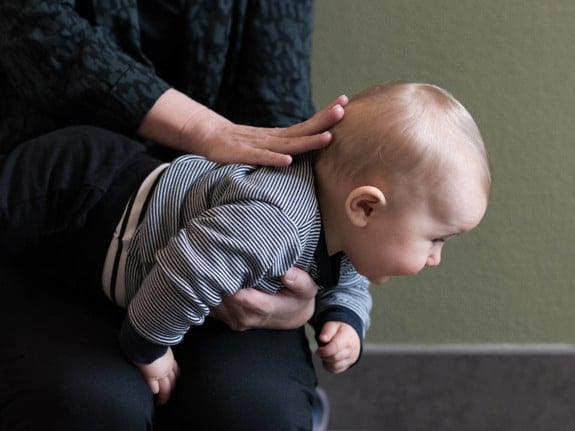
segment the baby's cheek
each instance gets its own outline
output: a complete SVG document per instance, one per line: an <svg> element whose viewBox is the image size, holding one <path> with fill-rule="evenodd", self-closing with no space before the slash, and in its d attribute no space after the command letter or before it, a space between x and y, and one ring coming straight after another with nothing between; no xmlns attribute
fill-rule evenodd
<svg viewBox="0 0 575 431"><path fill-rule="evenodd" d="M413 258L411 259L405 259L397 262L397 266L394 269L394 275L414 275L420 272L425 266L425 260L420 258Z"/></svg>

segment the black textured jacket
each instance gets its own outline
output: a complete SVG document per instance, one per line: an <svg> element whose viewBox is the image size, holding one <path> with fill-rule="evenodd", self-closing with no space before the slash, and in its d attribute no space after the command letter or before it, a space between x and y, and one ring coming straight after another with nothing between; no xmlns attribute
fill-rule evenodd
<svg viewBox="0 0 575 431"><path fill-rule="evenodd" d="M173 86L235 122L245 124L275 126L289 125L307 118L313 113L310 85L310 59L313 7L312 0L204 0L194 1L172 0L0 0L0 153L5 153L19 143L57 128L77 124L92 124L133 136L147 111L164 91Z"/></svg>

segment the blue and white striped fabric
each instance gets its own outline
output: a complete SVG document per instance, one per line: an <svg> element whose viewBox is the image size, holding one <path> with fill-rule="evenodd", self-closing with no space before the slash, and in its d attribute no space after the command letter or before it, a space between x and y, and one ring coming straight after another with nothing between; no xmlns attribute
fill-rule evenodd
<svg viewBox="0 0 575 431"><path fill-rule="evenodd" d="M279 278L292 266L303 268L316 280L319 272L314 256L321 233L321 218L316 196L312 162L309 156L298 158L288 168L272 168L243 165L220 165L196 156L187 155L176 159L164 172L154 188L145 215L127 246L123 283L117 284L114 297L120 306L128 306L130 322L139 334L150 342L162 345L178 344L191 325L201 325L209 312L209 308L218 305L224 295L232 295L242 288L255 287L273 294L283 287ZM317 314L335 305L349 310L363 322L364 333L368 326L371 300L368 290L368 281L357 273L347 258L343 256L338 286L332 289L319 289L316 310Z"/></svg>

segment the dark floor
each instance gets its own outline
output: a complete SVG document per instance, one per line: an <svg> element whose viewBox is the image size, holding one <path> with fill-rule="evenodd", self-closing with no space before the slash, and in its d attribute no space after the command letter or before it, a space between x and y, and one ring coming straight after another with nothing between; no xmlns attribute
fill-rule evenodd
<svg viewBox="0 0 575 431"><path fill-rule="evenodd" d="M471 346L367 346L362 360L355 367L340 375L328 375L318 366L320 385L329 394L330 414L329 431L575 431L575 347L562 345L475 345Z"/></svg>

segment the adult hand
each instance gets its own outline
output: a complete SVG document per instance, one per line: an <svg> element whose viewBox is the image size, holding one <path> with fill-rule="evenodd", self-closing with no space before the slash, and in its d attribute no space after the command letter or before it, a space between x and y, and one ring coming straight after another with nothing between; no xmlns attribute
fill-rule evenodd
<svg viewBox="0 0 575 431"><path fill-rule="evenodd" d="M292 160L291 155L319 149L329 144L332 138L329 129L343 118L348 99L345 95L340 96L308 120L285 128L275 128L255 127L235 124L176 90L170 89L160 97L146 116L138 131L140 135L180 151L204 156L210 160L222 163L244 163L262 165L284 166L290 164Z"/></svg>
<svg viewBox="0 0 575 431"><path fill-rule="evenodd" d="M217 308L212 309L211 316L224 321L230 328L239 331L255 328L278 329L291 329L303 326L311 317L314 310L317 287L315 283L307 273L297 268L292 268L281 278L285 286L275 296L252 288L241 290L233 296L226 296Z"/></svg>
<svg viewBox="0 0 575 431"><path fill-rule="evenodd" d="M227 120L210 110L206 110L183 127L181 135L181 146L191 152L196 151L211 160L223 163L246 163L258 165L264 165L285 166L291 164L292 158L289 154L294 155L322 148L329 144L333 136L328 130L343 118L344 108L348 101L346 96L340 96L325 108L306 121L286 128L268 128L247 126L235 124Z"/></svg>

